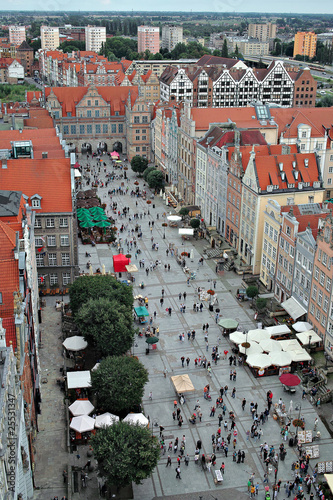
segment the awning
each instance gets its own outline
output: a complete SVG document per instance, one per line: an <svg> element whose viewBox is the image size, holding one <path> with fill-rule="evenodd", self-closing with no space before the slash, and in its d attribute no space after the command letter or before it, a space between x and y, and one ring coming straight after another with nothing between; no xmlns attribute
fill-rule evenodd
<svg viewBox="0 0 333 500"><path fill-rule="evenodd" d="M67 385L68 389L85 388L90 387L91 385L91 377L89 369L88 371L83 371L67 372Z"/></svg>
<svg viewBox="0 0 333 500"><path fill-rule="evenodd" d="M179 235L193 235L194 233L194 229L190 228L180 228L179 231Z"/></svg>
<svg viewBox="0 0 333 500"><path fill-rule="evenodd" d="M149 316L149 313L145 306L140 306L138 307L134 307L135 315L136 313L137 317L142 317Z"/></svg>
<svg viewBox="0 0 333 500"><path fill-rule="evenodd" d="M286 334L291 332L287 325L275 325L277 326L267 327L264 329L269 332L271 337L275 336L280 335Z"/></svg>
<svg viewBox="0 0 333 500"><path fill-rule="evenodd" d="M305 308L298 303L293 297L291 297L285 301L281 304L282 306L285 310L293 319L295 321L300 317L304 315L307 312Z"/></svg>
<svg viewBox="0 0 333 500"><path fill-rule="evenodd" d="M322 342L322 338L315 332L312 330L308 330L310 331L301 332L297 333L296 336L303 345L315 344L321 342Z"/></svg>

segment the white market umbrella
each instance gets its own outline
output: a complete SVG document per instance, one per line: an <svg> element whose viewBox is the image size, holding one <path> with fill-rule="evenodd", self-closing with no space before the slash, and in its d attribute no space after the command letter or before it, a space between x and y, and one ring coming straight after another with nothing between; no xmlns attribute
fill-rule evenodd
<svg viewBox="0 0 333 500"><path fill-rule="evenodd" d="M282 351L282 347L281 345L278 341L271 339L267 339L259 342L259 344L262 348L263 351L271 353L270 352Z"/></svg>
<svg viewBox="0 0 333 500"><path fill-rule="evenodd" d="M298 332L305 332L313 329L312 325L310 323L306 322L299 321L299 322L294 323L292 326L293 329Z"/></svg>
<svg viewBox="0 0 333 500"><path fill-rule="evenodd" d="M102 414L97 416L95 420L95 427L98 428L106 427L110 426L119 421L119 417L115 415L108 412Z"/></svg>
<svg viewBox="0 0 333 500"><path fill-rule="evenodd" d="M290 400L290 403L288 411L288 415L291 415L293 410L293 402L294 401Z"/></svg>
<svg viewBox="0 0 333 500"><path fill-rule="evenodd" d="M105 265L103 263L102 266L102 275L106 275Z"/></svg>
<svg viewBox="0 0 333 500"><path fill-rule="evenodd" d="M288 366L290 365L292 361L292 357L290 352L276 351L274 352L270 352L269 354L272 361L272 365L279 366L279 367Z"/></svg>
<svg viewBox="0 0 333 500"><path fill-rule="evenodd" d="M239 331L234 331L236 332L232 332L229 336L229 338L233 343L237 344L241 344L245 342L246 342L246 338L247 338L245 334Z"/></svg>
<svg viewBox="0 0 333 500"><path fill-rule="evenodd" d="M167 199L166 198L166 195L164 191L162 196L163 200Z"/></svg>
<svg viewBox="0 0 333 500"><path fill-rule="evenodd" d="M245 343L250 345L248 346L250 347L246 347L242 345L239 345L239 351L243 354L247 354L245 355L250 356L255 354L259 354L263 352L262 348L261 347L258 343L254 342L250 343Z"/></svg>
<svg viewBox="0 0 333 500"><path fill-rule="evenodd" d="M130 424L138 424L144 426L148 426L149 421L148 420L142 413L129 413L123 420L123 422L126 422Z"/></svg>
<svg viewBox="0 0 333 500"><path fill-rule="evenodd" d="M269 367L272 364L270 356L267 354L261 353L257 353L259 354L253 354L247 357L246 361L249 366L257 368L262 369Z"/></svg>
<svg viewBox="0 0 333 500"><path fill-rule="evenodd" d="M74 403L69 406L69 409L74 416L85 415L89 415L94 409L94 407L89 400L81 399L77 399Z"/></svg>
<svg viewBox="0 0 333 500"><path fill-rule="evenodd" d="M159 195L162 197L163 195L163 191L161 188Z"/></svg>
<svg viewBox="0 0 333 500"><path fill-rule="evenodd" d="M190 258L193 263L194 257L194 251L195 250L191 249L190 254Z"/></svg>
<svg viewBox="0 0 333 500"><path fill-rule="evenodd" d="M92 418L87 415L80 415L82 416L73 417L73 418L70 424L70 428L80 433L91 431L94 429L95 423L95 419Z"/></svg>
<svg viewBox="0 0 333 500"><path fill-rule="evenodd" d="M72 351L78 351L82 350L86 348L88 344L82 336L73 336L65 339L63 343L63 345L67 350Z"/></svg>
<svg viewBox="0 0 333 500"><path fill-rule="evenodd" d="M247 336L248 341L255 341L259 343L259 342L263 340L270 339L270 334L266 330L260 329L254 329L248 331Z"/></svg>
<svg viewBox="0 0 333 500"><path fill-rule="evenodd" d="M180 216L175 215L171 215L167 217L167 220L172 221L173 221L177 222L182 220L182 217Z"/></svg>
<svg viewBox="0 0 333 500"><path fill-rule="evenodd" d="M93 269L91 264L90 263L89 270L89 275L92 276L93 274Z"/></svg>
<svg viewBox="0 0 333 500"><path fill-rule="evenodd" d="M165 199L166 205L167 206L169 206L168 198Z"/></svg>

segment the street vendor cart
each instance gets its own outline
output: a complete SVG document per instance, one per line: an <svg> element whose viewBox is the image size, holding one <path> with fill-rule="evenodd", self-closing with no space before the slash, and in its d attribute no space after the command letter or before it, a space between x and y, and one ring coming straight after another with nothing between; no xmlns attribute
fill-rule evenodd
<svg viewBox="0 0 333 500"><path fill-rule="evenodd" d="M137 307L134 307L134 309L135 319L141 324L147 323L147 317L149 317L149 313L145 306L141 306Z"/></svg>

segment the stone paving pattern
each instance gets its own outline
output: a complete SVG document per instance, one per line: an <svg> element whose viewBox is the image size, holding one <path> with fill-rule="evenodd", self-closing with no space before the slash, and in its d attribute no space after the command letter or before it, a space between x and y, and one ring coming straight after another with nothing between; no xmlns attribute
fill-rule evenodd
<svg viewBox="0 0 333 500"><path fill-rule="evenodd" d="M215 260L205 260L203 266L197 265L207 241L187 241L183 244L176 228L166 228L166 239L163 239L162 214L171 210L159 196L154 198L155 209L139 198L135 207L136 197L117 195L112 199L118 202L118 208L130 206L130 214L151 211L139 221L143 230L143 239L138 241L141 253L136 260L132 249L132 260L140 270L135 275L134 295L141 292L148 296L150 313L157 312L155 325L160 327L160 340L155 350L146 355L145 338L135 338L133 350L149 372L149 381L146 386L143 401L144 411L152 423L163 425L166 442L186 436L186 451L191 457L189 466L181 465L181 481L175 479L176 456L172 454L172 466L166 468L167 453L162 456L152 476L140 485L133 485L134 498L139 500L168 499L203 499L232 497L237 500L247 495L247 482L251 472L260 483L260 495L264 494L262 481L264 470L259 454L260 441L246 440L246 432L253 422L248 408L251 401L258 402L259 411L264 410L267 390L272 390L274 403L281 396L288 409L291 396L283 391L277 376L254 379L248 367L237 367L237 382L229 381L229 361L221 359L212 368L212 379L204 368L194 367L195 356L210 355L212 346L219 342L220 352L231 349L232 345L227 338L222 337L220 328L215 324L215 313L209 311L206 302L202 313L193 311L193 303L198 301L197 287L213 288L213 280L217 280L216 290L222 317L234 317L245 330L256 326L248 303L239 303L234 297L242 279L232 272L225 272L218 277L215 273ZM48 297L43 313L41 359L42 379L48 380L42 387L42 413L39 418L39 431L35 444L36 453L35 500L48 500L56 495L89 500L99 498L96 473L90 473L87 487L74 494L67 492L67 485L63 483L62 471L67 465L83 467L87 461L87 447L79 447L78 453L67 454L64 396L56 382L63 362L62 351L61 313L55 310L55 298ZM225 399L227 410L235 411L238 434L236 450L241 449L246 453L245 464L232 463L232 443L227 458L217 453L217 469L223 460L226 465L223 485L214 485L213 469L209 474L193 463L195 444L200 439L205 453L211 453L211 436L218 428L217 412L214 418L209 417L211 405L218 395L220 386L229 385L229 392ZM188 372L196 391L188 396L182 410L184 421L182 428L178 427L172 417L175 395L170 376ZM104 264L107 271L112 271L112 254L117 250L106 245L84 246L79 243L79 257L81 272L87 272L85 251L92 253L90 260L94 270ZM173 256L166 257L166 249L170 242L183 251L195 250L193 261L187 258L187 265L198 274L187 286L185 275ZM308 400L301 400L302 390L300 386L292 397L294 405L301 404L307 430L312 428L317 413ZM278 448L281 441L279 424L270 417L263 427L262 441ZM332 440L327 429L320 420L318 428L321 432L320 460L331 460ZM291 478L291 463L297 459L296 449L288 448L285 462L280 462L278 476L283 483ZM147 277L144 270L139 267L139 258L145 258L145 263L159 258L163 263ZM187 423L199 398L203 415L202 422L195 425ZM180 342L178 334L189 329L197 330L195 341ZM121 181L114 180L107 188L98 188L101 199L106 202L108 189L120 186ZM202 324L209 322L209 353L206 352ZM212 403L203 399L203 388L208 382L211 387ZM118 229L123 222L134 228L135 221L123 218L116 221ZM180 359L182 355L191 359L189 368L182 368ZM128 169L129 188L134 189L134 174ZM151 235L159 245L159 251L152 251ZM164 306L160 307L161 289L165 289ZM178 293L187 292L186 302L178 299ZM156 223L151 234L147 223L153 219ZM186 314L180 313L179 306L181 302L186 304ZM246 410L242 413L241 402L244 396L247 401ZM233 385L237 390L235 400L230 396ZM164 263L171 264L171 272L164 271ZM138 283L145 282L145 291L139 290ZM171 318L166 311L168 306L172 307ZM153 394L153 400L148 398L150 390ZM158 427L153 426L152 431L158 433ZM167 378L162 374L167 369ZM83 157L82 165L88 161ZM140 179L141 188L145 181ZM280 498L285 496L281 489ZM311 467L317 461L311 460ZM270 484L274 480L271 473Z"/></svg>

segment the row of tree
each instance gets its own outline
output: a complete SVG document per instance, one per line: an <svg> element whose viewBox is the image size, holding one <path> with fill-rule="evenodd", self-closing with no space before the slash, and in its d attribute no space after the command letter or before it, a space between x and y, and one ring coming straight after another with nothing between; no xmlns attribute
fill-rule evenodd
<svg viewBox="0 0 333 500"><path fill-rule="evenodd" d="M112 413L123 417L130 411L141 412L141 404L145 385L148 380L148 372L136 357L128 355L136 332L133 326L133 289L121 283L111 276L81 276L70 286L70 304L74 319L89 346L94 351L96 360L101 359L97 369L91 372L91 392L95 395L99 411ZM147 429L138 425L131 425L121 421L109 427L98 429L92 440L92 447L99 471L109 487L119 489L128 485L133 481L138 484L151 473L156 466L160 455L158 440Z"/></svg>
<svg viewBox="0 0 333 500"><path fill-rule="evenodd" d="M131 162L131 166L132 170L140 176L143 176L144 180L148 183L148 186L156 191L163 189L165 182L163 173L154 166L148 167L148 160L145 158L137 155L132 158Z"/></svg>

